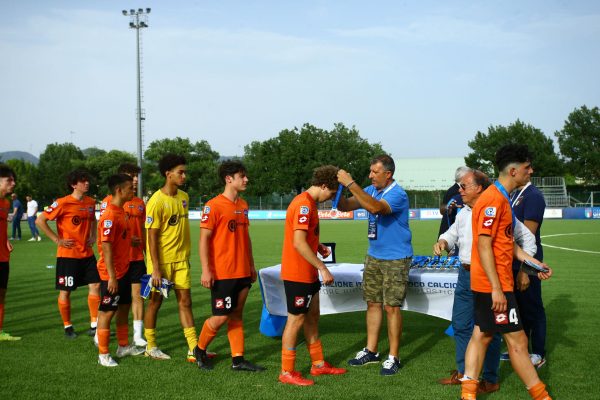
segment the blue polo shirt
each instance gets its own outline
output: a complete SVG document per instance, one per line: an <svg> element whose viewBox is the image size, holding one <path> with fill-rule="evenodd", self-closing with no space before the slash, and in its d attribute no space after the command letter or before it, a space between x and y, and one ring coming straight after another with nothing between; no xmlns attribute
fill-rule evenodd
<svg viewBox="0 0 600 400"><path fill-rule="evenodd" d="M546 205L543 195L539 189L533 185L529 185L524 190L518 189L513 192L511 198L511 202L514 216L520 221L524 223L526 219L538 222L539 226L535 234L537 251L534 257L543 262L543 249L541 245L541 240L540 235L543 218ZM513 269L518 269L520 266L520 262L513 262Z"/></svg>
<svg viewBox="0 0 600 400"><path fill-rule="evenodd" d="M409 204L408 197L405 191L394 181L391 185L381 190L377 190L373 185L364 188L365 192L377 200L384 199L390 206L392 213L385 215L375 215L368 213L369 221L376 221L377 229L377 239L369 239L369 244L368 255L378 259L389 260L396 260L413 256L413 251L411 242L412 236L409 226Z"/></svg>

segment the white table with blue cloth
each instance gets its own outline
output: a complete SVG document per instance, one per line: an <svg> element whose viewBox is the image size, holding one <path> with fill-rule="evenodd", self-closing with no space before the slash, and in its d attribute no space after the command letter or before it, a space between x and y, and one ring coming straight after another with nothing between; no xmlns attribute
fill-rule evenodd
<svg viewBox="0 0 600 400"><path fill-rule="evenodd" d="M409 281L407 287L407 295L402 309L430 315L451 321L454 295L458 274L457 268L443 269L411 268L409 274ZM340 263L338 264L329 264L328 267L334 278L334 284L327 286L322 286L320 292L320 307L321 315L333 314L366 310L366 304L363 299L362 279L364 264L356 264ZM263 302L263 309L260 326L261 333L272 337L281 336L287 317L287 307L283 282L280 278L281 264L259 270L259 280Z"/></svg>

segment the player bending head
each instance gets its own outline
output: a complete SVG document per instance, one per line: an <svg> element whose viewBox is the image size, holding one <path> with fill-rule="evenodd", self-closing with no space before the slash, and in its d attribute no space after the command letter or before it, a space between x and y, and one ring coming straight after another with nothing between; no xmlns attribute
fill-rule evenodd
<svg viewBox="0 0 600 400"><path fill-rule="evenodd" d="M318 167L313 170L313 174L311 182L311 186L315 186L319 187L324 186L335 194L339 185L337 178L337 174L339 170L339 168L332 165L326 165Z"/></svg>

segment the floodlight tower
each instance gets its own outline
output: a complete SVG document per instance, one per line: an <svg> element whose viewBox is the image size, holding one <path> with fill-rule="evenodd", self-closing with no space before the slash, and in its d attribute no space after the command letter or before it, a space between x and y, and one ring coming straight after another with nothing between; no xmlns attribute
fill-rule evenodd
<svg viewBox="0 0 600 400"><path fill-rule="evenodd" d="M137 147L138 163L141 169L142 167L142 150L143 146L142 135L143 128L142 125L142 121L145 120L145 111L141 108L142 100L141 71L141 63L140 30L148 27L148 15L152 9L148 8L144 9L140 8L138 9L122 10L122 15L130 17L129 27L136 30L137 79ZM137 194L141 199L143 196L142 189L143 185L142 178L142 173L140 173L138 179L138 185Z"/></svg>

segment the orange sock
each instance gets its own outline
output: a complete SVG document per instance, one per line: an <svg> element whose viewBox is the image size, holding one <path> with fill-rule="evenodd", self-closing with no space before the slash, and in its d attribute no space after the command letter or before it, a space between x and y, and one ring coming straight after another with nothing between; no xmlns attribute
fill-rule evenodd
<svg viewBox="0 0 600 400"><path fill-rule="evenodd" d="M100 297L101 296L97 295L88 294L88 305L90 316L90 321L94 327L97 322L98 310L100 302Z"/></svg>
<svg viewBox="0 0 600 400"><path fill-rule="evenodd" d="M469 379L467 380L462 380L461 400L475 400L476 398L477 391L478 385L478 380Z"/></svg>
<svg viewBox="0 0 600 400"><path fill-rule="evenodd" d="M289 372L295 371L296 350L294 350L282 349L282 371Z"/></svg>
<svg viewBox="0 0 600 400"><path fill-rule="evenodd" d="M58 306L61 317L62 318L64 327L67 327L72 325L71 320L70 322L71 310L71 305L70 300L62 301L59 298L58 302Z"/></svg>
<svg viewBox="0 0 600 400"><path fill-rule="evenodd" d="M129 333L128 328L128 324L123 324L125 325L117 326L116 330L116 334L119 346L127 346L129 342L128 333Z"/></svg>
<svg viewBox="0 0 600 400"><path fill-rule="evenodd" d="M551 400L551 398L546 390L546 387L544 383L540 381L535 385L528 390L530 395L532 399L537 400Z"/></svg>
<svg viewBox="0 0 600 400"><path fill-rule="evenodd" d="M320 339L316 339L318 340L316 341L311 344L307 344L307 347L311 358L312 364L313 365L318 365L322 363L323 363L324 359L322 345Z"/></svg>
<svg viewBox="0 0 600 400"><path fill-rule="evenodd" d="M109 352L110 329L97 329L99 354L108 354Z"/></svg>
<svg viewBox="0 0 600 400"><path fill-rule="evenodd" d="M0 303L0 332L1 332L3 328L4 314L4 309L5 307L3 302L1 305Z"/></svg>
<svg viewBox="0 0 600 400"><path fill-rule="evenodd" d="M212 328L209 323L209 318L204 323L200 334L198 340L198 347L204 351L212 341L218 332Z"/></svg>
<svg viewBox="0 0 600 400"><path fill-rule="evenodd" d="M227 331L227 335L229 340L231 352L232 357L243 356L244 352L244 335L243 322L240 320L231 320L231 318L228 322Z"/></svg>

